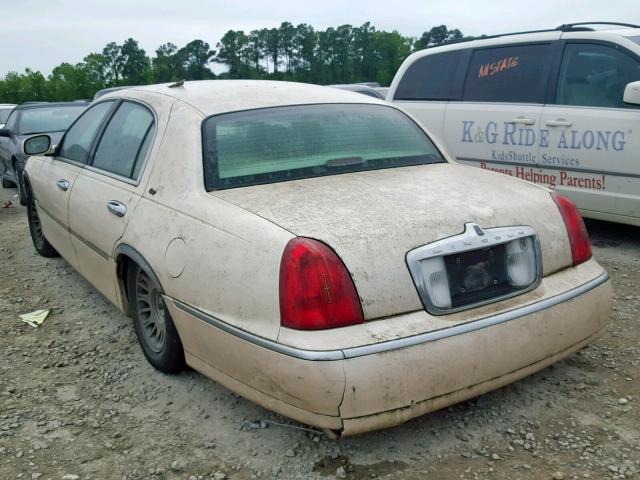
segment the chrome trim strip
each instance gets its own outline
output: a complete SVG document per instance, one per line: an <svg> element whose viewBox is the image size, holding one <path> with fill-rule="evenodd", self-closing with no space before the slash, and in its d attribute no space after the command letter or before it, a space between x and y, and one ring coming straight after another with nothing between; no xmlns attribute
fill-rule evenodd
<svg viewBox="0 0 640 480"><path fill-rule="evenodd" d="M109 261L112 258L105 252L104 252L96 246L78 234L56 217L47 210L41 206L42 205L37 201L37 209L43 212L63 229L71 235L72 235L81 242L100 256Z"/></svg>
<svg viewBox="0 0 640 480"><path fill-rule="evenodd" d="M179 309L203 321L228 333L261 347L299 359L313 361L327 361L348 359L385 352L440 340L459 335L476 331L513 320L548 309L586 293L600 286L608 281L609 275L604 271L601 275L580 286L549 298L495 315L447 328L403 338L357 347L353 347L340 350L314 351L295 348L257 336L233 326L175 299L170 298Z"/></svg>
<svg viewBox="0 0 640 480"><path fill-rule="evenodd" d="M345 356L342 350L318 351L305 350L292 347L261 337L255 335L231 325L175 299L171 299L178 308L207 323L225 332L254 344L285 355L305 360L315 361L342 360Z"/></svg>
<svg viewBox="0 0 640 480"><path fill-rule="evenodd" d="M355 347L344 350L345 358L350 358L379 353L399 348L404 348L472 332L520 318L550 308L588 292L605 283L609 278L608 273L606 271L598 277L580 286L552 297L499 314L452 327L378 344L374 344L361 347ZM393 349L388 347L387 343L394 343Z"/></svg>

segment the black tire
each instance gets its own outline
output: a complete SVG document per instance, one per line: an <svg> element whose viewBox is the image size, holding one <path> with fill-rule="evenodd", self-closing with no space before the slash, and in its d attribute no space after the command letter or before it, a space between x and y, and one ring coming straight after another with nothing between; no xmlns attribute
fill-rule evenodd
<svg viewBox="0 0 640 480"><path fill-rule="evenodd" d="M33 244L37 252L42 256L47 258L58 257L59 253L55 249L48 241L44 235L33 195L27 192L27 211L29 227Z"/></svg>
<svg viewBox="0 0 640 480"><path fill-rule="evenodd" d="M22 206L26 206L28 205L28 201L27 194L23 178L19 173L17 173L18 177L18 182L17 186L18 190L19 201Z"/></svg>
<svg viewBox="0 0 640 480"><path fill-rule="evenodd" d="M15 188L16 186L16 184L12 181L8 179L4 178L3 177L1 182L2 188Z"/></svg>
<svg viewBox="0 0 640 480"><path fill-rule="evenodd" d="M185 366L184 349L174 324L161 296L162 292L161 288L148 273L136 264L130 264L127 273L127 285L129 305L129 311L133 319L134 327L139 343L146 358L156 369L168 374L180 372Z"/></svg>

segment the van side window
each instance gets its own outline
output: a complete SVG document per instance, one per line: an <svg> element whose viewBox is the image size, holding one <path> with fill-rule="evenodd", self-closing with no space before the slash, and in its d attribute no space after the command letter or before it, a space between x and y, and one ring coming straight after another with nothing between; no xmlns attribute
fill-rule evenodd
<svg viewBox="0 0 640 480"><path fill-rule="evenodd" d="M462 57L462 49L451 52L428 55L418 59L408 67L399 83L394 95L394 100L450 100L456 72Z"/></svg>
<svg viewBox="0 0 640 480"><path fill-rule="evenodd" d="M92 165L93 167L127 178L136 179L145 159L153 137L155 123L153 115L147 108L135 103L125 101L118 108L112 117L104 132L96 150Z"/></svg>
<svg viewBox="0 0 640 480"><path fill-rule="evenodd" d="M467 72L463 96L463 101L526 103L544 103L547 81L546 66L550 49L550 44L537 44L500 47L474 50Z"/></svg>
<svg viewBox="0 0 640 480"><path fill-rule="evenodd" d="M614 48L597 44L575 43L566 45L559 76L556 99L556 103L562 105L623 108L637 108L623 103L623 95L626 84L640 80L640 62L629 55Z"/></svg>

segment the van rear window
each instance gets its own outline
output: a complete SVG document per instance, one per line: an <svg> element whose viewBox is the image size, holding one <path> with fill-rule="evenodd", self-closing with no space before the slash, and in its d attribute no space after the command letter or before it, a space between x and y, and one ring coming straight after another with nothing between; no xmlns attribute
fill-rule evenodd
<svg viewBox="0 0 640 480"><path fill-rule="evenodd" d="M383 105L351 104L319 104L268 108L217 115L203 120L204 173L206 190L213 190L353 172L440 162L445 160L427 135L408 117L397 109Z"/></svg>
<svg viewBox="0 0 640 480"><path fill-rule="evenodd" d="M550 44L533 44L481 49L474 51L466 74L463 97L464 101L526 103L544 103L547 82Z"/></svg>
<svg viewBox="0 0 640 480"><path fill-rule="evenodd" d="M408 67L400 81L394 95L394 100L451 100L453 86L458 75L463 75L465 72L458 72L463 53L462 49L450 52L427 55L418 59Z"/></svg>

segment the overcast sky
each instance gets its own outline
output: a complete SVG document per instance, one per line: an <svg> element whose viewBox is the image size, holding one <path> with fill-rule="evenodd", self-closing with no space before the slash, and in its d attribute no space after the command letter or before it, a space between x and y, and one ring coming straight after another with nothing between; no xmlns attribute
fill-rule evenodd
<svg viewBox="0 0 640 480"><path fill-rule="evenodd" d="M640 0L536 0L486 1L472 0L441 1L425 0L285 0L281 1L235 0L93 0L0 0L0 77L12 70L21 72L28 67L49 74L52 68L63 62L78 63L87 53L100 51L110 41L121 43L129 37L136 38L150 56L161 43L171 42L181 46L196 38L203 39L213 47L228 29L249 31L253 29L278 26L282 22L307 23L318 29L345 24L360 25L368 20L380 30L397 30L404 35L417 36L434 25L446 24L450 28L457 28L467 35L492 34L520 30L552 28L562 23L599 20L640 23Z"/></svg>

